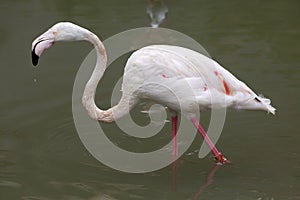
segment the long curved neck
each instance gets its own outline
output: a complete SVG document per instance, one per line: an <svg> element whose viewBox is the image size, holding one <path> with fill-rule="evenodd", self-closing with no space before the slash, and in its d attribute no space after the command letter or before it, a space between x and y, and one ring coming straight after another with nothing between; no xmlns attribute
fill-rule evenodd
<svg viewBox="0 0 300 200"><path fill-rule="evenodd" d="M114 112L114 110L118 110L119 104L107 110L102 110L96 106L95 101L95 95L97 86L103 75L106 68L107 60L107 56L105 48L103 44L96 35L91 32L90 32L86 35L88 35L86 39L87 40L93 44L96 51L97 57L96 64L92 74L85 87L83 95L82 100L83 105L88 112L89 116L94 119L97 120L105 122L111 122L115 121L115 119L120 117L126 113Z"/></svg>

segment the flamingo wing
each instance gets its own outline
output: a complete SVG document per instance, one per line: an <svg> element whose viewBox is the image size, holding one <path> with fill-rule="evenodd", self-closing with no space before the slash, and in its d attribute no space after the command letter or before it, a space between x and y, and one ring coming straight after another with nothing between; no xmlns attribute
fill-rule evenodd
<svg viewBox="0 0 300 200"><path fill-rule="evenodd" d="M257 95L244 83L238 79L232 74L215 61L208 57L198 52L183 47L166 45L152 45L143 48L135 52L129 59L125 69L124 75L127 75L130 79L123 78L124 83L123 86L129 86L133 78L137 77L135 84L141 86L154 82L168 85L174 91L187 94L189 90L184 85L188 84L193 93L189 95L183 95L182 98L193 95L200 108L211 108L212 104L217 107L230 107L240 109L260 109L265 110L274 114L275 110L270 104L270 100ZM154 95L156 100L166 103L172 98L167 95L164 96L165 91L157 88L144 88L143 93L149 96Z"/></svg>

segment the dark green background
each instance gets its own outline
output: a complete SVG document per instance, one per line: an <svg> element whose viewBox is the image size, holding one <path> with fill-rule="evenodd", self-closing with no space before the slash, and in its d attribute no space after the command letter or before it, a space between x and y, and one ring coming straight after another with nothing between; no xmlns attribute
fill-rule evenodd
<svg viewBox="0 0 300 200"><path fill-rule="evenodd" d="M74 78L81 63L92 47L88 44L83 42L59 44L48 50L41 60L39 68L32 68L30 57L31 42L37 36L58 21L71 21L89 28L104 39L125 30L150 25L145 6L147 1L132 0L86 1L37 1L15 1L1 0L0 5L0 92L0 199L157 199L189 199L197 196L214 164L211 155L202 160L197 157L199 146L202 141L201 137L197 136L192 146L178 162L177 183L175 183L175 173L171 166L155 172L135 175L118 172L103 165L89 155L80 141L75 129L71 109L71 97ZM298 0L250 1L220 1L200 0L188 1L170 0L166 2L169 9L168 18L161 26L179 31L192 37L205 47L209 54L258 93L262 93L272 99L273 106L278 109L275 117L260 111L228 111L223 133L217 145L234 164L220 167L214 175L212 184L204 189L199 199L261 199L265 200L278 199L300 199L299 116L300 57L299 52L300 24L300 4ZM169 122L160 134L161 140L147 141L144 145L142 140L133 140L119 131L114 124L105 126L114 142L123 147L130 146L134 149L147 148L169 141L171 128ZM114 62L107 72L97 91L97 103L107 107L110 101L109 96L115 82L122 74L126 56ZM138 118L139 123L146 123L148 119L136 109L132 114ZM208 124L209 113L203 115L204 126Z"/></svg>

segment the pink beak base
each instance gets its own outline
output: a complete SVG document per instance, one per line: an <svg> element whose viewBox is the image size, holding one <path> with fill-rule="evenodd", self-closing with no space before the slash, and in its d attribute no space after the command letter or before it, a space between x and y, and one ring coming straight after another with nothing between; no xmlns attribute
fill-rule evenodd
<svg viewBox="0 0 300 200"><path fill-rule="evenodd" d="M53 41L49 39L44 39L46 40L41 40L35 43L32 49L32 63L35 67L38 63L39 58L44 51L52 46L54 42Z"/></svg>

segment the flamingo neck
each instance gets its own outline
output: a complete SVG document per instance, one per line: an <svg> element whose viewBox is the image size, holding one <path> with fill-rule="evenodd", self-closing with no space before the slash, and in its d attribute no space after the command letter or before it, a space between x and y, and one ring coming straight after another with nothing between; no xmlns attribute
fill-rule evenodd
<svg viewBox="0 0 300 200"><path fill-rule="evenodd" d="M87 40L93 44L96 51L97 57L96 64L92 74L85 87L83 95L82 100L83 105L87 111L90 117L96 120L102 121L105 122L112 122L116 119L115 118L113 114L113 109L117 109L115 108L111 108L107 110L100 110L95 103L95 95L97 86L103 75L106 68L107 60L107 56L105 48L103 44L98 37L94 34L90 32L86 35L88 35Z"/></svg>

